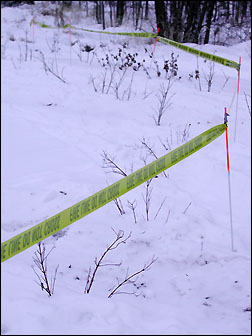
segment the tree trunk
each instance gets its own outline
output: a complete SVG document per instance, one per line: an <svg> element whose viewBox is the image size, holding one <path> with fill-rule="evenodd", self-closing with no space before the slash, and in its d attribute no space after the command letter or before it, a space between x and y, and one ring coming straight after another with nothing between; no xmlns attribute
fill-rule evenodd
<svg viewBox="0 0 252 336"><path fill-rule="evenodd" d="M100 24L101 24L101 6L100 1L96 1L96 15L97 23Z"/></svg>
<svg viewBox="0 0 252 336"><path fill-rule="evenodd" d="M230 13L230 5L228 0L227 3L226 15L227 21L229 19Z"/></svg>
<svg viewBox="0 0 252 336"><path fill-rule="evenodd" d="M209 40L211 24L212 20L213 12L215 4L216 1L209 1L208 6L207 18L206 27L206 32L204 42L204 44L208 44Z"/></svg>
<svg viewBox="0 0 252 336"><path fill-rule="evenodd" d="M112 5L112 1L109 1L110 15L110 24L112 28L113 26L113 18Z"/></svg>
<svg viewBox="0 0 252 336"><path fill-rule="evenodd" d="M104 1L101 1L101 14L102 20L103 30L105 30L105 22L104 7Z"/></svg>
<svg viewBox="0 0 252 336"><path fill-rule="evenodd" d="M196 33L196 38L198 40L194 42L196 43L200 43L200 34L203 24L204 19L206 14L207 5L207 1L202 1L203 3L202 5L200 14L197 28Z"/></svg>
<svg viewBox="0 0 252 336"><path fill-rule="evenodd" d="M149 6L149 2L147 1L145 1L145 20L148 20Z"/></svg>
<svg viewBox="0 0 252 336"><path fill-rule="evenodd" d="M155 1L155 10L156 18L157 28L159 28L159 36L167 37L168 39L169 35L168 26L167 14L164 1L158 1Z"/></svg>
<svg viewBox="0 0 252 336"><path fill-rule="evenodd" d="M117 9L116 14L117 24L119 27L122 23L124 14L124 1L117 1Z"/></svg>
<svg viewBox="0 0 252 336"><path fill-rule="evenodd" d="M185 5L185 1L171 1L170 6L170 14L171 18L170 23L170 30L169 28L170 34L170 38L178 42L180 42L182 41L183 33L183 12Z"/></svg>
<svg viewBox="0 0 252 336"><path fill-rule="evenodd" d="M139 28L138 27L139 20L140 14L142 3L142 1L137 1L136 4L136 22L135 29Z"/></svg>
<svg viewBox="0 0 252 336"><path fill-rule="evenodd" d="M198 14L199 2L197 1L187 1L186 12L187 16L186 21L186 26L185 26L183 42L195 42L196 36L195 29L196 31L196 22Z"/></svg>
<svg viewBox="0 0 252 336"><path fill-rule="evenodd" d="M135 21L135 1L132 1L132 11L133 25Z"/></svg>
<svg viewBox="0 0 252 336"><path fill-rule="evenodd" d="M246 16L247 12L247 1L242 1L242 10L241 23L243 23L243 20L247 15Z"/></svg>

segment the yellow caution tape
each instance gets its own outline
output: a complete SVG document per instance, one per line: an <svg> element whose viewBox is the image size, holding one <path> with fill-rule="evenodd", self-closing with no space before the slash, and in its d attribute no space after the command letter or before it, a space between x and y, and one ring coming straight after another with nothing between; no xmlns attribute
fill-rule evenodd
<svg viewBox="0 0 252 336"><path fill-rule="evenodd" d="M154 177L175 164L207 145L221 135L226 129L226 124L220 124L208 130L181 146L151 163L127 176L87 198L27 230L2 243L1 244L1 262L6 260L21 252L35 244L52 235L69 225L101 207L122 195L146 181Z"/></svg>
<svg viewBox="0 0 252 336"><path fill-rule="evenodd" d="M239 72L240 68L240 65L237 63L233 61L217 56L213 54L207 53L196 49L185 45L166 38L160 37L158 35L157 40L158 41L167 44L172 45L178 48L190 53L209 60L219 63L223 65L237 69Z"/></svg>
<svg viewBox="0 0 252 336"><path fill-rule="evenodd" d="M240 68L240 64L237 63L231 60L223 58L219 56L201 51L196 49L166 38L161 37L156 34L150 33L137 33L115 32L109 32L92 30L81 28L75 27L69 24L65 25L57 28L66 28L70 27L74 29L82 30L88 32L108 34L115 35L122 35L138 37L152 38L153 37L157 38L157 41L174 46L185 51L203 58L222 64L222 65L237 69L239 72ZM38 25L43 28L47 28L56 29L57 27L50 26L45 24L42 24L33 20L31 20L30 25L34 24Z"/></svg>
<svg viewBox="0 0 252 336"><path fill-rule="evenodd" d="M99 33L115 35L122 35L139 37L143 37L147 38L156 37L157 35L158 34L150 33L144 33L146 32L141 33L137 33L119 32L115 32L99 31L82 28L76 27L69 24L64 25L60 27L55 27L37 22L33 20L31 20L30 25L33 23L43 28L48 28L53 29L62 28L64 29L70 27L73 29L81 30L84 31L88 32Z"/></svg>

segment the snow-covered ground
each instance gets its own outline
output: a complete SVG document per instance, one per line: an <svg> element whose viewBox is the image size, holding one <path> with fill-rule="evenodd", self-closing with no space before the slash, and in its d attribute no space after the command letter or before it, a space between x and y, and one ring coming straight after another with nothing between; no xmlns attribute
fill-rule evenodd
<svg viewBox="0 0 252 336"><path fill-rule="evenodd" d="M47 251L54 247L48 258L48 274L50 279L59 263L54 294L50 297L38 286L33 261L36 244L1 264L1 335L22 334L89 334L244 335L250 335L251 282L251 117L244 97L251 91L251 41L228 47L211 45L191 46L238 62L240 55L242 60L235 140L237 70L215 63L213 82L209 93L206 78L210 75L211 63L170 46L157 43L154 58L150 58L154 40L146 39L71 31L72 48L68 30L32 28L29 23L35 13L35 21L54 25L53 17L41 15L27 5L19 8L1 8L1 67L2 73L1 154L2 242L91 195L122 177L105 168L102 156L104 150L128 174L154 160L143 143L143 138L159 157L210 128L223 122L224 108L229 109L229 142L234 243L235 251L231 250L230 220L225 135L221 136L207 146L169 169L150 183L152 189L148 222L145 207L146 183L120 197L125 214L121 215L113 201L44 241ZM138 71L128 68L117 96L112 88L106 93L108 86L101 93L105 70L98 61L119 53L119 48L125 53L135 54L136 62L144 63L151 79L141 67ZM154 120L162 82L166 86L164 60L171 60L172 51L177 58L178 74L169 92L170 104L158 127ZM127 241L108 253L103 261L106 266L98 268L90 293L84 293L89 269L94 271L95 262L115 239L121 229L125 239L131 233ZM153 258L157 258L150 268L122 286L120 292L108 298L112 289L126 277L142 269ZM94 25L79 15L78 23L71 18L72 24L80 27L101 30L100 26ZM94 49L90 53L80 52L78 40ZM64 82L45 69L42 60L43 54L46 63ZM136 203L136 223L127 201ZM200 72L200 82L194 78L189 79L189 74L195 75L197 65ZM130 31L128 26L110 30ZM121 73L116 69L115 82ZM162 75L157 76L157 63Z"/></svg>

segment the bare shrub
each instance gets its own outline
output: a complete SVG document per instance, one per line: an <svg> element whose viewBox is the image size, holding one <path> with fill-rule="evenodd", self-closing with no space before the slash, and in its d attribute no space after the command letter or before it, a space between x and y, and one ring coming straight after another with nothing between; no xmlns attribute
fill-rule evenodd
<svg viewBox="0 0 252 336"><path fill-rule="evenodd" d="M230 78L231 77L227 76L226 75L222 69L221 69L223 74L225 78L225 81L222 87L223 90L225 86Z"/></svg>
<svg viewBox="0 0 252 336"><path fill-rule="evenodd" d="M115 240L111 243L103 253L99 259L95 258L95 267L91 276L91 266L89 269L88 275L85 288L85 293L89 293L94 282L95 278L97 272L100 267L109 266L120 266L121 264L122 263L116 264L111 263L107 264L103 264L103 260L107 254L108 253L113 250L117 248L120 244L125 244L130 237L131 233L125 238L123 240L124 235L124 231L120 230L116 233L114 229L112 229L114 232L116 236Z"/></svg>
<svg viewBox="0 0 252 336"><path fill-rule="evenodd" d="M120 168L118 164L115 163L115 158L112 158L107 152L103 151L102 156L103 160L103 164L102 168L111 169L111 171L109 171L123 176L127 176L127 174Z"/></svg>
<svg viewBox="0 0 252 336"><path fill-rule="evenodd" d="M208 91L209 92L211 91L212 83L213 85L213 80L215 73L215 64L214 62L210 62L209 65L209 70L207 74L206 74L203 69L204 77L207 83Z"/></svg>
<svg viewBox="0 0 252 336"><path fill-rule="evenodd" d="M108 154L104 151L103 151L102 155L103 161L103 165L102 167L106 169L111 169L110 173L111 172L124 176L124 177L128 175L115 163L115 158L113 158ZM125 214L120 198L117 198L113 200L121 215Z"/></svg>
<svg viewBox="0 0 252 336"><path fill-rule="evenodd" d="M149 221L149 213L151 201L151 196L153 189L150 185L152 180L151 178L150 180L146 181L145 191L145 195L144 193L143 198L145 205L146 220Z"/></svg>
<svg viewBox="0 0 252 336"><path fill-rule="evenodd" d="M158 101L157 107L153 110L157 113L151 117L154 119L156 125L159 126L161 125L161 120L164 114L171 105L171 100L175 93L169 96L169 92L174 82L175 81L172 82L170 78L166 86L162 83L160 86L159 93L155 95Z"/></svg>
<svg viewBox="0 0 252 336"><path fill-rule="evenodd" d="M135 210L136 208L136 200L132 201L134 202L126 201L128 202L128 206L132 211L134 219L134 222L137 223Z"/></svg>
<svg viewBox="0 0 252 336"><path fill-rule="evenodd" d="M60 50L59 45L59 37L57 33L54 33L53 38L53 39L50 43L48 39L46 39L47 45L51 53L55 53L56 51L56 53Z"/></svg>
<svg viewBox="0 0 252 336"><path fill-rule="evenodd" d="M191 124L189 123L190 124L186 124L184 130L179 132L177 132L177 144L179 145L180 143L184 143L188 141L189 136L189 132Z"/></svg>
<svg viewBox="0 0 252 336"><path fill-rule="evenodd" d="M176 77L178 74L178 66L177 61L179 56L178 54L175 58L173 51L171 54L171 58L170 60L166 60L164 61L164 65L163 69L165 70L165 78L168 79L172 77Z"/></svg>
<svg viewBox="0 0 252 336"><path fill-rule="evenodd" d="M39 281L40 282L34 281L41 287L42 291L44 290L48 293L49 297L53 295L55 285L56 277L59 265L58 264L55 270L53 278L52 276L50 283L48 277L47 259L51 251L56 247L52 247L52 248L46 255L46 251L45 244L40 242L38 244L38 250L34 252L35 256L34 258L33 256L33 260L37 269L38 269L38 273L35 269L34 265L32 266L33 270L37 276Z"/></svg>
<svg viewBox="0 0 252 336"><path fill-rule="evenodd" d="M65 79L63 77L63 72L64 68L62 68L61 73L60 75L59 72L57 61L57 57L52 63L51 66L48 65L45 59L44 53L40 51L40 58L39 60L43 63L44 69L46 74L50 73L64 83L67 83Z"/></svg>
<svg viewBox="0 0 252 336"><path fill-rule="evenodd" d="M138 53L130 53L126 52L126 45L124 44L123 46L118 48L118 52L114 54L103 45L99 46L102 48L104 55L100 57L95 51L94 54L98 62L103 69L103 72L101 76L97 78L99 85L93 81L94 88L99 88L101 92L107 94L112 91L117 99L125 100L125 96L129 100L132 94L132 88L134 77L134 72L138 71L142 66L141 62L137 59ZM125 85L126 77L131 69L131 74L130 81L128 86Z"/></svg>

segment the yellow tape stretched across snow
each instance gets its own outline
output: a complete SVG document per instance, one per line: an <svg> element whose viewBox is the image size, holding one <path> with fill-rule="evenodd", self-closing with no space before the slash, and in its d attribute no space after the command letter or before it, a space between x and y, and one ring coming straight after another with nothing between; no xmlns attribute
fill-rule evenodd
<svg viewBox="0 0 252 336"><path fill-rule="evenodd" d="M172 45L187 52L195 55L212 61L213 62L219 63L223 65L237 69L239 72L240 68L240 65L237 63L231 60L226 59L219 56L201 51L196 49L177 42L169 39L157 36L157 41L167 44Z"/></svg>
<svg viewBox="0 0 252 336"><path fill-rule="evenodd" d="M12 257L64 228L69 225L85 216L138 186L144 182L154 177L170 167L194 153L214 140L222 134L227 126L224 124L220 124L208 130L179 147L151 163L127 176L87 198L42 222L25 231L2 243L1 244L1 262L2 262Z"/></svg>
<svg viewBox="0 0 252 336"><path fill-rule="evenodd" d="M149 38L153 37L157 38L157 41L167 44L172 45L175 47L200 57L222 64L222 65L237 69L239 71L241 66L237 63L231 60L212 54L204 52L177 42L169 39L157 36L157 34L149 33L139 33L117 32L113 32L99 31L81 28L73 26L69 24L67 24L61 27L55 27L37 22L33 20L31 20L30 25L34 24L38 25L43 28L48 28L52 29L61 28L66 29L64 28L69 28L81 30L88 32L108 34L115 35L123 35L136 37L140 37Z"/></svg>

